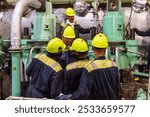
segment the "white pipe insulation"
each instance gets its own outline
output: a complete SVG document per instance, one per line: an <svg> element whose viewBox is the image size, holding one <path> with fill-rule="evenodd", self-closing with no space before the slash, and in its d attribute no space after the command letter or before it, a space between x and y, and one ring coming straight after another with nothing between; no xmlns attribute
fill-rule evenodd
<svg viewBox="0 0 150 117"><path fill-rule="evenodd" d="M18 2L17 3L14 10L12 18L11 31L11 49L18 49L20 48L21 34L21 21L23 13L26 8L30 6L31 7L38 9L41 7L41 3L37 0L21 0Z"/></svg>

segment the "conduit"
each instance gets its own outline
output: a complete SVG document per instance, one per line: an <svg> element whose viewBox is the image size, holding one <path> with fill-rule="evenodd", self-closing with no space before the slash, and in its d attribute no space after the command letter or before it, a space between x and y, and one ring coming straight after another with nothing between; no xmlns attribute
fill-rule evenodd
<svg viewBox="0 0 150 117"><path fill-rule="evenodd" d="M14 10L12 18L11 31L11 47L10 49L12 61L12 96L20 96L21 94L21 68L20 70L21 64L22 64L20 60L21 60L21 49L20 45L21 39L21 20L23 13L26 8L30 6L31 7L37 8L37 9L41 7L41 3L37 0L20 0L16 5Z"/></svg>

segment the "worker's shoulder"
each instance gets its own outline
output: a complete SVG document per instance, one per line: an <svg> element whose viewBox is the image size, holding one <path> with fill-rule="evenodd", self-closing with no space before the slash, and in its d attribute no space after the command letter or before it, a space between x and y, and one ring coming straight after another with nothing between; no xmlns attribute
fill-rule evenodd
<svg viewBox="0 0 150 117"><path fill-rule="evenodd" d="M98 68L106 68L113 67L117 66L115 62L106 58L107 59L101 60L96 60L92 62L97 65Z"/></svg>
<svg viewBox="0 0 150 117"><path fill-rule="evenodd" d="M105 60L92 60L85 65L85 68L90 72L97 69L103 69L101 68L105 69L103 68L117 67L116 63L108 59L103 59Z"/></svg>
<svg viewBox="0 0 150 117"><path fill-rule="evenodd" d="M93 70L93 69L92 65L91 65L94 60L92 60L88 62L88 63L83 67L89 71L89 72Z"/></svg>
<svg viewBox="0 0 150 117"><path fill-rule="evenodd" d="M62 68L59 64L58 62L57 62L53 59L49 57L45 54L39 54L37 55L36 56L37 60L38 59L45 64L50 67L55 71L57 72L61 70L62 70Z"/></svg>
<svg viewBox="0 0 150 117"><path fill-rule="evenodd" d="M34 58L38 58L43 54L41 53L37 54L36 54Z"/></svg>
<svg viewBox="0 0 150 117"><path fill-rule="evenodd" d="M63 28L67 27L68 25L67 26L66 22L62 22L61 25Z"/></svg>
<svg viewBox="0 0 150 117"><path fill-rule="evenodd" d="M82 61L77 61L69 64L66 66L66 70L69 70L78 68L82 68L90 61L88 60L80 60Z"/></svg>

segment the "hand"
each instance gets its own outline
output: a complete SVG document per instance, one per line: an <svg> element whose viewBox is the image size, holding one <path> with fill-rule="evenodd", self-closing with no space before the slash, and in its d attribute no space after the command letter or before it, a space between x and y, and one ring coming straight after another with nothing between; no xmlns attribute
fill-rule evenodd
<svg viewBox="0 0 150 117"><path fill-rule="evenodd" d="M134 28L135 33L137 31L139 30L136 28Z"/></svg>
<svg viewBox="0 0 150 117"><path fill-rule="evenodd" d="M59 100L69 100L70 99L72 95L70 94L64 95L66 94L61 94L63 95L60 95L54 99Z"/></svg>
<svg viewBox="0 0 150 117"><path fill-rule="evenodd" d="M90 27L90 30L96 30L96 27Z"/></svg>

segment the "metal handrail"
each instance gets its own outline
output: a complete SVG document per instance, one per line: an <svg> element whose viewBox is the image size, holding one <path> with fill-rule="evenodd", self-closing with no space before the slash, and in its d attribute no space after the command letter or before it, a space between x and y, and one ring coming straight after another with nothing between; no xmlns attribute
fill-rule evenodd
<svg viewBox="0 0 150 117"><path fill-rule="evenodd" d="M31 48L29 56L30 62L32 61L32 54L34 49L44 48L45 49L47 47L39 46L35 46Z"/></svg>
<svg viewBox="0 0 150 117"><path fill-rule="evenodd" d="M116 64L119 65L118 57L119 55L119 51L118 53L119 48L116 47L115 51L116 53Z"/></svg>
<svg viewBox="0 0 150 117"><path fill-rule="evenodd" d="M130 50L126 50L127 52L133 53L144 56L144 54L143 53ZM125 51L125 50L126 49L121 48L117 48L120 50Z"/></svg>
<svg viewBox="0 0 150 117"><path fill-rule="evenodd" d="M26 73L27 66L28 56L25 60L24 65L24 69L25 79L24 77L25 81L28 81Z"/></svg>
<svg viewBox="0 0 150 117"><path fill-rule="evenodd" d="M6 55L6 53L2 51L0 51L0 53Z"/></svg>

